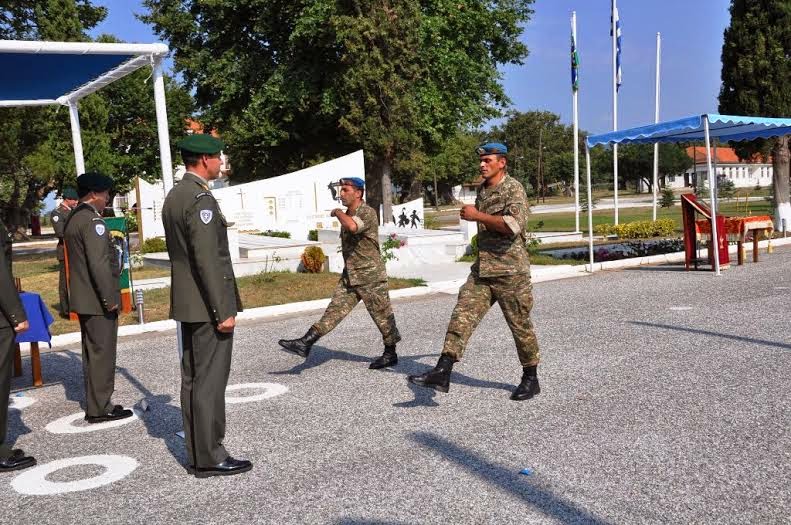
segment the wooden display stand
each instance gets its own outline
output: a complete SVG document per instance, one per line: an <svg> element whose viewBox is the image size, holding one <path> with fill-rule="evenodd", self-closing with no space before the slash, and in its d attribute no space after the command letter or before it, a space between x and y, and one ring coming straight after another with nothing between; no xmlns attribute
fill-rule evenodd
<svg viewBox="0 0 791 525"><path fill-rule="evenodd" d="M43 382L41 368L40 351L38 342L30 342L30 354L33 382L33 386L38 387L42 386ZM22 375L22 363L20 345L16 343L14 355L14 376L18 377ZM18 294L21 290L21 281L19 278L15 278L15 283Z"/></svg>

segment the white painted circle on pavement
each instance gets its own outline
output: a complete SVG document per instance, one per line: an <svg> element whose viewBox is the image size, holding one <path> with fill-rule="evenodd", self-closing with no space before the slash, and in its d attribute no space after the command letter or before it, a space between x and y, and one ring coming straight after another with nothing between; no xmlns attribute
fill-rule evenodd
<svg viewBox="0 0 791 525"><path fill-rule="evenodd" d="M232 404L239 403L245 403L258 401L278 396L288 391L288 387L284 385L276 383L242 383L244 384L229 385L226 389L225 401ZM248 390L263 390L263 392L258 394L247 396L227 396L228 391Z"/></svg>
<svg viewBox="0 0 791 525"><path fill-rule="evenodd" d="M50 423L45 427L47 431L56 434L70 434L91 432L104 430L125 425L138 419L138 411L133 409L133 414L128 418L100 423L91 424L87 424L83 426L77 426L73 425L74 422L84 418L85 414L81 412L58 419Z"/></svg>
<svg viewBox="0 0 791 525"><path fill-rule="evenodd" d="M62 459L37 466L23 472L13 479L11 483L12 488L21 494L32 495L49 495L88 490L100 487L123 479L137 468L138 462L131 457L116 455L94 455ZM57 471L69 467L80 466L83 465L95 465L104 467L105 471L100 475L84 479L66 482L55 482L47 480L46 477Z"/></svg>
<svg viewBox="0 0 791 525"><path fill-rule="evenodd" d="M694 308L690 306L677 306L675 307L670 307L669 310L674 311L686 311L691 310Z"/></svg>
<svg viewBox="0 0 791 525"><path fill-rule="evenodd" d="M14 409L21 410L30 406L36 402L35 398L24 396L11 396L10 398L9 409Z"/></svg>
<svg viewBox="0 0 791 525"><path fill-rule="evenodd" d="M786 286L777 286L773 288L776 290L787 290L790 288Z"/></svg>

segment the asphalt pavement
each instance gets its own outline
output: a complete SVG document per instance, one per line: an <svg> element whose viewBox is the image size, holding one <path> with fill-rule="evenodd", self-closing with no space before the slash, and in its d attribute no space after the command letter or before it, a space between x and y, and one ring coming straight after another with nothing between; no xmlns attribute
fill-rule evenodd
<svg viewBox="0 0 791 525"><path fill-rule="evenodd" d="M507 399L521 373L513 342L499 308L495 305L472 337L465 357L454 369L450 393L442 394L407 384L406 375L421 372L436 363L456 295L440 294L396 301L394 307L403 340L398 347L401 362L392 370L370 371L366 365L382 351L379 333L361 305L332 333L320 340L307 361L277 349L277 338L301 335L321 312L241 324L237 331L228 397L226 446L232 454L254 461L252 472L238 476L200 480L188 475L180 427L178 359L174 332L140 336L120 341L115 401L129 406L145 398L148 409L126 425L86 432L82 422L56 424L58 419L79 414L83 397L79 345L41 356L46 387L31 390L28 363L23 378L14 380L13 403L26 407L10 412L10 438L40 460L37 469L0 474L2 523L275 523L279 524L570 523L787 523L791 514L791 398L788 381L791 364L790 297L791 249L783 247L753 263L727 270L718 278L707 272L685 272L681 266L651 266L536 284L534 318L542 353L540 397L523 403Z"/></svg>

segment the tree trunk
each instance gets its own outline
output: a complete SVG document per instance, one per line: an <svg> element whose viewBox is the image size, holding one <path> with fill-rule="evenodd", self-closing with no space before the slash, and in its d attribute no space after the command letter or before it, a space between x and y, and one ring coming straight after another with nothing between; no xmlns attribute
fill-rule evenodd
<svg viewBox="0 0 791 525"><path fill-rule="evenodd" d="M382 223L393 222L392 205L393 201L392 184L392 165L390 159L383 159L381 166L381 191L382 209L383 217L380 217Z"/></svg>
<svg viewBox="0 0 791 525"><path fill-rule="evenodd" d="M414 178L410 183L408 195L406 196L406 200L409 201L414 200L420 198L423 194L423 184L421 180Z"/></svg>
<svg viewBox="0 0 791 525"><path fill-rule="evenodd" d="M366 202L380 215L380 205L382 209L382 213L379 217L381 223L392 222L392 181L391 177L392 171L392 165L390 160L383 158L373 160L371 168L371 176L366 177Z"/></svg>
<svg viewBox="0 0 791 525"><path fill-rule="evenodd" d="M784 221L785 221L785 231L791 230L791 208L789 190L789 166L791 159L791 153L789 150L789 138L785 136L776 139L772 152L773 176L773 183L775 210L775 231L783 231Z"/></svg>

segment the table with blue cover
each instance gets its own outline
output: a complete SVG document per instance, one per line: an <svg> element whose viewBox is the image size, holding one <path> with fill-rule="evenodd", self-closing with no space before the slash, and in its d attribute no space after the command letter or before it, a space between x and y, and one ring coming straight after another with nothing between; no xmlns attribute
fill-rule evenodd
<svg viewBox="0 0 791 525"><path fill-rule="evenodd" d="M21 355L18 343L30 343L30 352L33 381L34 386L39 386L43 384L41 373L41 366L38 342L46 342L51 346L51 335L48 327L53 323L53 318L43 301L40 295L29 292L20 292L19 294L30 326L28 330L16 336L17 349L15 355L15 376L20 376L22 372L21 367Z"/></svg>

